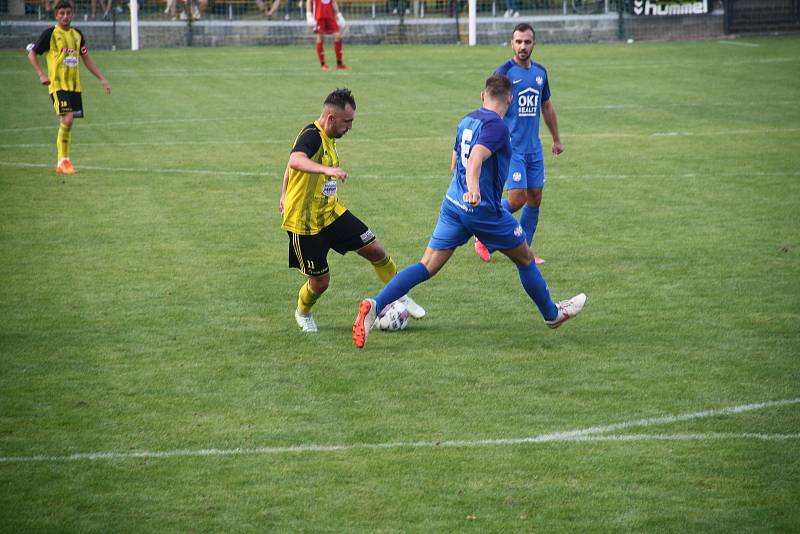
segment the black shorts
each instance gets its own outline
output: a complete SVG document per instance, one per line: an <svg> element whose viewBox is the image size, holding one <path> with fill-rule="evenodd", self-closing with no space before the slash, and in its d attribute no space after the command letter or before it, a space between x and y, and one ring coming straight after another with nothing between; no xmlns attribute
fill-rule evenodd
<svg viewBox="0 0 800 534"><path fill-rule="evenodd" d="M59 116L71 112L74 118L84 118L82 103L82 97L80 92L66 91L56 91L56 93L50 95L53 102L55 111Z"/></svg>
<svg viewBox="0 0 800 534"><path fill-rule="evenodd" d="M359 219L347 210L331 224L323 229L320 233L312 235L303 235L287 231L289 238L289 267L298 269L303 273L310 276L319 276L328 272L327 254L331 248L342 255L349 251L359 250L376 239L371 230Z"/></svg>

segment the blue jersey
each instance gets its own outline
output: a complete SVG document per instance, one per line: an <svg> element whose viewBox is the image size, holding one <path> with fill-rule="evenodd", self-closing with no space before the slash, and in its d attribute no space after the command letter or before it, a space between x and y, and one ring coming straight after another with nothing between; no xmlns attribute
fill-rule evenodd
<svg viewBox="0 0 800 534"><path fill-rule="evenodd" d="M512 100L504 119L510 131L512 148L515 154L533 154L535 159L542 159L542 147L539 135L540 113L542 103L550 99L550 91L547 73L544 67L537 63L532 63L530 68L521 67L512 59L499 67L494 73L506 75L512 81Z"/></svg>
<svg viewBox="0 0 800 534"><path fill-rule="evenodd" d="M481 108L465 116L458 125L454 148L456 155L456 166L447 195L448 200L466 212L490 213L494 217L501 211L502 191L507 176L511 150L508 127L496 112ZM473 147L477 144L482 145L492 152L491 156L483 162L479 181L481 197L480 205L474 208L463 203L463 195L467 192L466 173L467 162Z"/></svg>

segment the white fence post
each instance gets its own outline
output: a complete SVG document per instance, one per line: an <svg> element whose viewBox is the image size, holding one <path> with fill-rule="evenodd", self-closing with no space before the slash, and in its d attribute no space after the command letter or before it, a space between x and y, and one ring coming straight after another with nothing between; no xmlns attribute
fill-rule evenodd
<svg viewBox="0 0 800 534"><path fill-rule="evenodd" d="M476 8L477 0L469 0L468 14L469 18L468 29L469 27L469 33L468 42L469 46L476 46L476 35L477 31L476 18Z"/></svg>
<svg viewBox="0 0 800 534"><path fill-rule="evenodd" d="M131 50L135 51L139 49L139 39L138 16L138 0L130 0L129 9L130 7L130 23L131 45Z"/></svg>

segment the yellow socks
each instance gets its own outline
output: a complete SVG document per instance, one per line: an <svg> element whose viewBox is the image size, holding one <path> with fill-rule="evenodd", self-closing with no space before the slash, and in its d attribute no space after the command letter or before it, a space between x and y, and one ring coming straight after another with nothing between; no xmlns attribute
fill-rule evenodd
<svg viewBox="0 0 800 534"><path fill-rule="evenodd" d="M309 284L307 281L299 290L297 307L303 315L309 315L312 307L317 301L320 295L312 291Z"/></svg>
<svg viewBox="0 0 800 534"><path fill-rule="evenodd" d="M57 139L58 161L60 162L64 159L70 157L71 131L71 126L66 126L61 122L58 132Z"/></svg>
<svg viewBox="0 0 800 534"><path fill-rule="evenodd" d="M387 255L384 259L377 262L372 263L374 269L379 278L382 280L384 284L388 283L397 273L397 266L390 256Z"/></svg>

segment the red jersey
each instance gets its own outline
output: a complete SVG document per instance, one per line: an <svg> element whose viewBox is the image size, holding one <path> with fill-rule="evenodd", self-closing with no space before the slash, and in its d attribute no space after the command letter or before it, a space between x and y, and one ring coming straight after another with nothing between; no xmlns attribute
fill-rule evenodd
<svg viewBox="0 0 800 534"><path fill-rule="evenodd" d="M314 8L314 15L315 19L319 21L324 18L335 19L335 14L333 9L332 0L314 0L313 4Z"/></svg>

